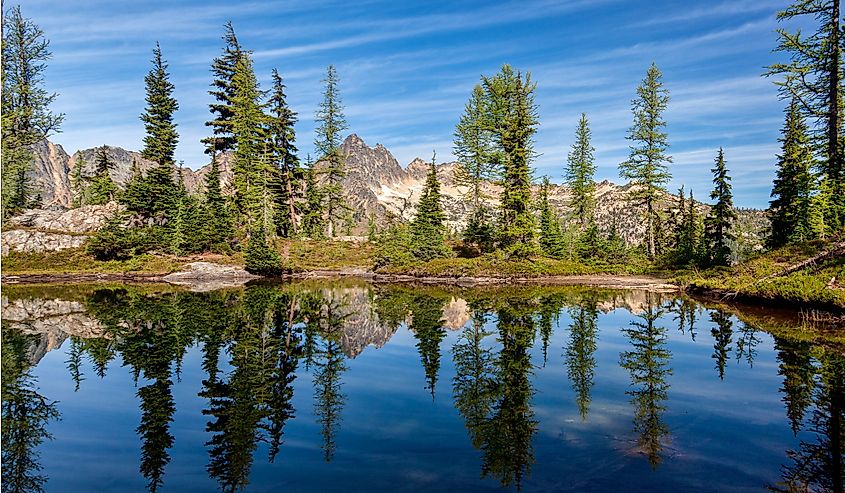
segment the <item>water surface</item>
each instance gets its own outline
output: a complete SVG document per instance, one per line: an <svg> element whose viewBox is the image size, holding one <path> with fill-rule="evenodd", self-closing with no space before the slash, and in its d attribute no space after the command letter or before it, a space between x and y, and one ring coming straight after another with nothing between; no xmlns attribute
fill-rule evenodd
<svg viewBox="0 0 845 493"><path fill-rule="evenodd" d="M842 336L810 330L797 319L785 320L725 307L708 307L674 295L577 287L459 289L328 281L271 285L198 293L157 286L105 286L21 287L4 290L2 331L3 447L3 491L292 491L808 491L842 491L845 364Z"/></svg>

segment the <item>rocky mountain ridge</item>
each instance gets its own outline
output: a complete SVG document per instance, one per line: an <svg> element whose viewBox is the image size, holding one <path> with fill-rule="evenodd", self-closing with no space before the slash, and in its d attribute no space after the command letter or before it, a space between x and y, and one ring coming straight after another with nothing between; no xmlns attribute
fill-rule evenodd
<svg viewBox="0 0 845 493"><path fill-rule="evenodd" d="M429 164L418 157L403 168L390 151L380 144L370 147L359 136L352 134L343 142L342 151L346 157L347 172L343 185L357 222L357 233L363 233L371 216L380 225L397 218L409 219L413 217L416 203L421 196ZM44 141L34 147L34 162L30 176L44 208L70 208L73 197L70 180L71 170L82 160L84 174L93 174L97 148L81 150L69 156L60 145ZM631 185L618 185L606 180L595 184L596 220L600 229L607 231L614 227L630 244L639 243L645 234L640 208L628 200L631 190ZM454 174L457 162L436 164L448 226L455 231L461 230L470 211L470 205L464 198L468 189L455 183ZM143 158L139 152L108 146L107 153L115 165L110 174L117 184L122 186L129 180L134 162L144 172L156 164ZM211 166L206 165L195 171L184 167L178 170L187 189L192 192L201 193L204 187L204 178ZM565 186L552 185L550 192L550 201L565 218L569 212L570 193ZM753 237L757 230L765 227L765 218L761 211L740 210L740 215ZM223 154L217 157L224 191L231 190L232 171L230 154ZM490 207L497 208L501 186L488 181L484 186ZM672 208L677 206L677 196L666 194L663 207L670 213ZM699 204L701 214L707 213L708 206ZM536 184L533 191L535 195L540 191ZM315 165L319 168L323 165L319 162Z"/></svg>

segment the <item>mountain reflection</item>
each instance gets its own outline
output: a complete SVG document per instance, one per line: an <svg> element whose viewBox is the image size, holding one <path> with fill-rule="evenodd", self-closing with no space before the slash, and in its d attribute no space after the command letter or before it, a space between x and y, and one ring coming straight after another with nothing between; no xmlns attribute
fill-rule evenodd
<svg viewBox="0 0 845 493"><path fill-rule="evenodd" d="M632 421L628 429L635 451L654 469L662 468L673 432L667 423L675 373L668 326L678 326L674 334L693 343L710 335L711 378L727 386L732 362L751 367L758 355L763 327L721 308L708 310L689 299L676 299L656 293L556 287L462 289L372 285L353 282L299 283L198 293L146 287L100 287L44 293L22 290L3 297L2 428L4 490L42 491L48 478L39 460L42 442L50 439L49 425L59 418L60 405L40 393L33 369L48 352L64 345L64 365L76 392L92 379L107 378L112 366L126 367L134 379L140 418L136 430L140 445L138 468L150 492L163 488L176 439L172 429L177 406L173 395L189 351L197 351L203 378L197 387L205 424L206 471L223 492L246 489L260 448L266 446L268 463L284 460L286 424L311 417L323 461L331 462L343 447L343 414L351 396L346 374L368 347L381 348L404 327L418 356L417 389L436 403L444 400L441 372L451 370L451 396L447 396L478 455L480 475L517 490L525 486L540 459L534 445L545 415L537 411L535 379L540 371L559 371L568 379L567 399L574 407L575 424L594 427L594 401L601 340L608 335L600 317L613 312L614 320L623 320L617 365L624 371ZM784 413L797 445L784 452L781 479L770 486L773 491L843 491L843 414L845 407L845 360L841 346L822 343L772 328ZM312 409L295 409L295 390L311 386Z"/></svg>

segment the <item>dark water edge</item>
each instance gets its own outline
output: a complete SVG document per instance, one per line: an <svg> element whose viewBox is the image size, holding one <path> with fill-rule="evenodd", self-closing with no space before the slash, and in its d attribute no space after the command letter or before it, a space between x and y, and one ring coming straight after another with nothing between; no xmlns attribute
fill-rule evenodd
<svg viewBox="0 0 845 493"><path fill-rule="evenodd" d="M3 491L170 491L268 491L283 488L296 491L492 491L843 491L843 410L845 406L845 338L841 328L810 321L800 313L701 303L675 294L567 286L455 287L371 284L349 279L293 282L200 293L159 285L3 286Z"/></svg>

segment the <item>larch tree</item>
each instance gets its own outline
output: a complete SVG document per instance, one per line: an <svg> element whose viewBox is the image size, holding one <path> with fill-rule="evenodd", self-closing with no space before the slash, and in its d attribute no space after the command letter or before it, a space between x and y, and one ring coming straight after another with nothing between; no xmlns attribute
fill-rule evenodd
<svg viewBox="0 0 845 493"><path fill-rule="evenodd" d="M51 57L49 43L42 29L30 19L23 17L19 5L5 11L2 27L2 115L0 119L2 131L0 142L3 163L2 170L2 217L5 218L31 205L31 188L29 175L32 165L31 146L59 131L64 115L52 113L49 108L57 96L44 88L44 74L47 67L46 63Z"/></svg>
<svg viewBox="0 0 845 493"><path fill-rule="evenodd" d="M346 174L346 159L341 149L342 132L348 128L343 111L342 102L338 86L339 80L334 66L329 64L324 82L323 99L316 114L317 126L316 130L315 147L320 155L318 161L323 162L322 173L322 189L325 219L327 229L326 234L330 237L334 237L341 226L351 222L351 209L346 201L342 185L342 181Z"/></svg>
<svg viewBox="0 0 845 493"><path fill-rule="evenodd" d="M485 201L489 198L484 192L484 182L498 178L500 169L499 158L487 120L487 96L482 85L476 85L455 130L453 146L458 165L454 172L455 185L467 187L464 198L470 202L472 209L464 234L465 241L481 246L492 244L493 234L490 213Z"/></svg>
<svg viewBox="0 0 845 493"><path fill-rule="evenodd" d="M785 52L789 57L789 61L770 65L767 75L783 76L777 83L783 98L796 101L803 116L813 122L813 135L818 145L820 157L818 162L822 175L821 187L827 189L830 193L823 212L825 225L829 232L840 231L845 225L845 151L843 147L843 59L843 40L841 20L840 0L797 0L776 15L779 20L801 19L811 17L818 27L812 34L804 35L800 30L792 33L784 29L778 29L779 41L776 51Z"/></svg>
<svg viewBox="0 0 845 493"><path fill-rule="evenodd" d="M596 169L594 158L594 149L591 144L591 132L587 115L582 112L576 131L575 141L569 154L565 170L564 177L571 194L570 204L571 212L581 228L585 227L590 221L594 214L595 204L593 193L595 189L594 177Z"/></svg>
<svg viewBox="0 0 845 493"><path fill-rule="evenodd" d="M428 171L424 188L418 204L416 214L410 226L412 241L412 253L417 260L426 261L436 258L448 256L449 250L445 244L446 228L444 223L445 217L441 202L440 184L435 164L436 154L434 154Z"/></svg>
<svg viewBox="0 0 845 493"><path fill-rule="evenodd" d="M275 199L277 203L277 209L276 227L279 235L286 238L294 237L298 232L298 219L301 213L303 171L299 164L295 142L296 136L294 126L297 120L297 114L288 106L284 83L277 70L273 68L272 75L272 86L268 103L268 141L271 164L278 172L278 183L275 192Z"/></svg>
<svg viewBox="0 0 845 493"><path fill-rule="evenodd" d="M798 242L806 241L813 238L810 222L813 184L814 180L812 175L813 157L805 123L798 106L798 102L793 100L787 109L785 121L780 140L782 147L781 153L778 157L776 176L771 193L772 198L767 214L771 223L770 233L766 243L769 248L776 248L793 241Z"/></svg>
<svg viewBox="0 0 845 493"><path fill-rule="evenodd" d="M498 74L491 77L483 77L483 86L489 97L489 126L502 153L502 172L501 217L498 235L499 244L512 256L526 257L537 252L535 219L532 212L531 195L531 174L530 162L533 157L533 137L538 123L537 108L535 102L536 85L531 79L530 75L515 71L508 65L504 65Z"/></svg>
<svg viewBox="0 0 845 493"><path fill-rule="evenodd" d="M634 188L630 196L636 204L645 208L646 242L648 257L654 258L658 250L657 239L660 219L658 204L671 177L667 166L673 161L667 153L669 147L663 114L669 103L668 91L663 87L662 74L654 62L649 68L645 78L637 89L637 96L632 102L632 110L634 122L626 138L631 141L629 159L619 165L620 176L630 181Z"/></svg>
<svg viewBox="0 0 845 493"><path fill-rule="evenodd" d="M732 229L737 216L733 206L730 179L725 163L723 149L720 147L715 163L716 167L712 168L714 188L709 197L716 200L705 220L705 239L707 243L709 265L726 265L730 263L731 253L730 242L735 239Z"/></svg>

